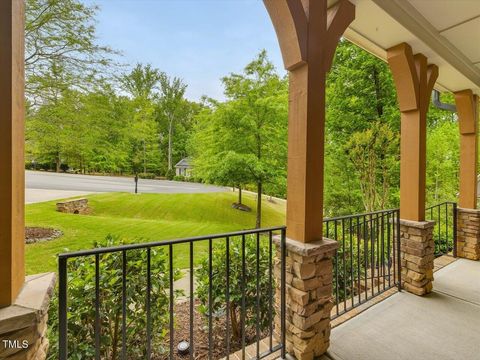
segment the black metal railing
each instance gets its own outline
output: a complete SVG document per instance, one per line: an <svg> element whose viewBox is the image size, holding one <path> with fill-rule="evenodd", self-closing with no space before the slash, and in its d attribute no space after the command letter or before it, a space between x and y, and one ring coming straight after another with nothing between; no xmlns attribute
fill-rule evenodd
<svg viewBox="0 0 480 360"><path fill-rule="evenodd" d="M99 248L59 255L59 359L66 360L81 345L86 357L97 359L112 358L127 359L136 358L175 359L181 348L176 346L183 340L191 360L196 358L201 348L205 352L203 358L227 357L235 351L240 351L243 359L247 356L245 349L250 346L258 359L276 352L281 352L280 356L285 359L286 248L285 227L268 228L173 240ZM180 261L188 265L188 275L183 280L188 283L186 300L182 303L178 300L176 282L180 276L175 264ZM280 271L281 275L280 284L275 282L272 237L279 235ZM208 274L204 284L205 293L199 295L194 287L199 286L196 276L198 270ZM78 295L92 300L89 304L82 306L87 310L78 309L74 297ZM232 333L235 329L232 322L239 316L239 332L235 340ZM280 312L280 329L274 329L274 319L276 311ZM221 272L213 266L222 261L225 271ZM117 315L107 318L112 308L118 307ZM196 330L199 320L204 333L199 335ZM280 304L275 303L275 291L280 293ZM184 321L184 333L175 334ZM77 323L81 323L82 335L77 334ZM196 309L200 307L205 311L201 316ZM176 258L176 254L180 254L189 260ZM137 342L128 341L132 336L136 336ZM223 353L212 353L216 349L222 349ZM180 302L184 307L179 310L176 308ZM92 270L89 274L86 270L90 265ZM201 254L204 261L197 262ZM118 294L108 299L108 294ZM135 325L132 331L132 321Z"/></svg>
<svg viewBox="0 0 480 360"><path fill-rule="evenodd" d="M457 203L453 202L445 202L426 208L426 219L435 221L433 236L435 248L434 253L436 258L443 255L452 254L455 258L457 255Z"/></svg>
<svg viewBox="0 0 480 360"><path fill-rule="evenodd" d="M399 221L399 209L377 211L365 214L336 217L324 219L324 233L326 237L340 242L333 261L333 299L335 303L332 313L332 319L341 315L391 288L396 286L401 290L400 236Z"/></svg>

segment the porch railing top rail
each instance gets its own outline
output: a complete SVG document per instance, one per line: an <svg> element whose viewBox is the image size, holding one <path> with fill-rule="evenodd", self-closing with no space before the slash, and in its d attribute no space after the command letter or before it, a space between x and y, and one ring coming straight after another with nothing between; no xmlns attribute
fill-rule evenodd
<svg viewBox="0 0 480 360"><path fill-rule="evenodd" d="M260 232L268 233L269 232L285 230L287 226L277 226L275 227L257 229L253 229L209 235L205 235L194 237L181 238L169 240L162 240L150 242L133 244L129 244L109 247L105 247L62 253L58 255L58 259L64 259L110 253L127 250L144 249L155 247L173 245L182 244L200 241L220 239L228 237L231 237L256 234Z"/></svg>

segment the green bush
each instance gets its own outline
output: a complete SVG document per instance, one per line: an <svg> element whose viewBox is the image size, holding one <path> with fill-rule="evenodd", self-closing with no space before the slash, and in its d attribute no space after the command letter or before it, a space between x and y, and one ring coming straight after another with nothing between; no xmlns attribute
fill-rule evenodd
<svg viewBox="0 0 480 360"><path fill-rule="evenodd" d="M153 173L141 173L138 175L140 179L155 179L156 175Z"/></svg>
<svg viewBox="0 0 480 360"><path fill-rule="evenodd" d="M259 318L257 319L256 307L257 303L256 273L257 269L257 245L256 236L247 236L245 248L246 268L244 283L245 287L245 320L246 334L253 332L258 322L261 331L265 331L270 325L269 310L269 293L274 294L274 284L270 284L269 277L270 262L268 240L260 238L259 276L259 301L260 305ZM226 246L223 240L220 244L215 242L212 257L212 276L209 276L208 256L202 259L196 273L198 283L196 293L201 303L199 310L207 319L209 315L208 298L209 284L212 280L212 316L219 319L214 326L225 326L226 300ZM242 281L242 240L238 238L230 238L230 288L230 324L232 340L238 342L241 337L241 316L242 290L240 285Z"/></svg>
<svg viewBox="0 0 480 360"><path fill-rule="evenodd" d="M173 177L173 180L176 181L185 181L185 177L181 175L177 175Z"/></svg>
<svg viewBox="0 0 480 360"><path fill-rule="evenodd" d="M173 180L175 176L175 170L171 169L170 169L165 173L165 177L169 180Z"/></svg>
<svg viewBox="0 0 480 360"><path fill-rule="evenodd" d="M95 336L94 332L95 310L95 257L69 259L68 266L68 342L69 359L93 359L95 355ZM100 297L101 353L102 359L119 360L122 344L122 252L104 254L100 255ZM126 285L127 297L126 339L127 345L127 358L137 359L146 357L146 330L147 319L146 315L147 267L147 251L143 249L127 251L127 281ZM166 351L167 344L165 338L168 332L169 320L169 280L168 261L162 248L151 249L151 316L152 334L152 348L156 357ZM51 345L48 359L56 359L58 355L58 299L55 295L50 311L49 337ZM117 238L108 235L106 240L95 245L95 247L113 246L123 242ZM175 268L174 273L175 280L179 278L180 272ZM180 294L176 291L175 298Z"/></svg>

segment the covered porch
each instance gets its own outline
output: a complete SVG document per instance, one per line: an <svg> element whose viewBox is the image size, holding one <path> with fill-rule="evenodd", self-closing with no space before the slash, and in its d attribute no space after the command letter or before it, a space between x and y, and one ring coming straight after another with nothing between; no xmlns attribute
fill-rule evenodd
<svg viewBox="0 0 480 360"><path fill-rule="evenodd" d="M238 247L235 259L241 258L241 340L240 358L293 357L302 360L317 358L353 359L478 359L480 341L477 329L479 321L480 212L477 208L478 98L480 91L480 10L478 1L364 0L264 0L278 36L285 67L289 72L289 106L287 203L286 226L135 245L89 250L59 255L58 357L63 360L70 357L76 346L74 330L68 324L76 310L70 306L73 279L83 258L94 270L90 283L89 336L92 358L105 359L100 343L106 315L101 269L102 259L114 258L119 281L113 301L122 306L119 346L121 359L127 359L133 345L127 342L127 317L132 305L126 289L132 275L128 270L127 256L136 250L147 270L144 297L137 301L145 319L145 343L135 345L152 359L151 335L159 331L151 323L150 309L151 271L156 265L153 250L162 248L170 258L162 272L167 278L163 296L168 309L166 355L173 360L176 356L173 252L180 247L190 262L190 327L194 321L194 243L203 242L208 245L208 284L206 293L208 314L212 314L213 249L219 242ZM394 78L401 118L400 208L329 219L323 219L324 152L326 105L325 83L338 42L342 36L388 62ZM52 289L51 281L28 296L44 299L40 309L32 308L28 319L19 317L17 311L25 294L24 245L24 185L23 0L0 1L0 203L0 326L2 340L15 341L27 335L32 339L30 345L7 354L10 359L30 358L45 359L48 346L46 339L46 310ZM435 206L435 217L428 214L425 201L426 163L426 123L431 94L433 90L454 93L456 106L436 102L437 106L457 111L460 136L459 201ZM260 350L263 335L257 323L253 344L246 344L245 315L245 287L256 284L250 315L260 316L260 304L266 300L270 304L264 315L269 341ZM230 311L230 291L239 284L230 284L230 253L227 249L226 271L215 276L225 276L226 294L222 310ZM332 329L332 320L373 302L379 303ZM434 273L434 258L441 253L462 258ZM260 244L265 242L268 270L260 271ZM208 321L208 348L223 346L214 343L211 315ZM249 264L246 259L246 244L256 256ZM258 283L261 278L268 279L263 294ZM395 293L383 301L377 302L388 292ZM191 331L188 338L193 346L194 336ZM246 281L248 271L255 275ZM227 314L226 329L230 320Z"/></svg>
<svg viewBox="0 0 480 360"><path fill-rule="evenodd" d="M480 333L477 328L480 321L480 262L459 259L435 272L435 284L433 292L423 297L419 297L406 292L396 293L363 313L332 329L331 344L326 357L335 360L354 359L358 360L411 359L437 360L442 359L462 359L469 360L478 359L480 352Z"/></svg>

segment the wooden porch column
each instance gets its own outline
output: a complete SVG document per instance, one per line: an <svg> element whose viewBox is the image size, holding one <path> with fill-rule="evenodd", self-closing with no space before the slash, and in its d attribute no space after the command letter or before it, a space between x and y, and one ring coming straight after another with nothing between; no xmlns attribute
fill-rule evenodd
<svg viewBox="0 0 480 360"><path fill-rule="evenodd" d="M289 72L289 109L287 199L287 238L306 243L322 239L324 148L325 103L325 90L326 74L331 66L338 41L355 16L355 6L346 0L340 1L337 5L327 10L327 0L263 0L269 13L278 37L285 67Z"/></svg>
<svg viewBox="0 0 480 360"><path fill-rule="evenodd" d="M400 187L400 227L402 275L402 287L406 290L417 295L424 295L432 291L434 250L433 235L434 222L425 221L426 152L426 119L431 93L438 75L438 67L434 65L428 65L427 58L422 54L413 55L411 47L405 42L387 50L388 63L392 72L396 87L399 106L401 112Z"/></svg>
<svg viewBox="0 0 480 360"><path fill-rule="evenodd" d="M422 54L413 55L411 47L406 42L391 48L387 51L388 62L396 85L398 102L401 113L401 153L400 176L400 215L401 219L416 221L425 221L426 153L426 118L431 94L438 75L438 67L432 64L428 65L426 57Z"/></svg>
<svg viewBox="0 0 480 360"><path fill-rule="evenodd" d="M25 281L24 258L24 4L23 0L0 0L0 7L0 307L9 306L14 302Z"/></svg>
<svg viewBox="0 0 480 360"><path fill-rule="evenodd" d="M465 90L454 93L459 121L460 139L460 186L459 205L457 215L457 256L473 260L480 260L480 211L477 207L477 177L478 155L478 123L479 119L478 102L478 96L474 95L471 90Z"/></svg>
<svg viewBox="0 0 480 360"><path fill-rule="evenodd" d="M264 0L277 34L285 66L289 73L288 171L287 180L287 219L286 262L290 264L283 280L281 265L282 256L278 253L275 273L279 284L284 280L288 290L286 296L286 318L280 318L282 312L276 311L275 329L277 333L282 329L281 322L285 320L286 328L285 335L286 339L285 348L289 354L300 360L310 360L325 353L329 346L331 309L333 305L332 296L333 270L332 259L338 246L338 242L323 238L323 182L324 160L325 94L326 74L330 68L339 39L355 16L355 8L348 0L342 0L333 7L327 10L327 0ZM277 299L282 298L277 288ZM279 341L283 338L277 335Z"/></svg>
<svg viewBox="0 0 480 360"><path fill-rule="evenodd" d="M460 139L460 185L459 208L477 209L477 184L478 136L477 132L478 126L478 97L473 94L472 90L465 90L455 93L455 99L459 121Z"/></svg>

